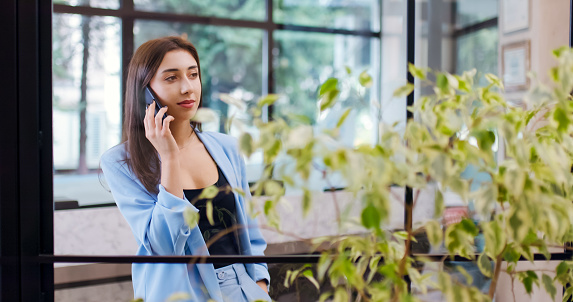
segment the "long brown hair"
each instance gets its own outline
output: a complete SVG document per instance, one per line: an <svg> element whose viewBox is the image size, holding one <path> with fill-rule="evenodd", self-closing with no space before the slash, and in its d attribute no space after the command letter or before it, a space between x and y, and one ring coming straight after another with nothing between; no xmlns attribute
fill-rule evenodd
<svg viewBox="0 0 573 302"><path fill-rule="evenodd" d="M157 151L145 136L145 131L143 121L145 114L145 102L144 89L150 82L160 65L166 53L175 50L187 50L197 62L199 78L201 82L201 72L199 58L197 51L193 44L183 38L175 36L169 36L147 41L138 48L130 61L126 83L126 90L122 142L126 142L127 154L125 160L130 168L149 192L157 194L160 180L160 162ZM200 130L200 125L191 121L191 127ZM199 108L203 104L201 95L199 102Z"/></svg>

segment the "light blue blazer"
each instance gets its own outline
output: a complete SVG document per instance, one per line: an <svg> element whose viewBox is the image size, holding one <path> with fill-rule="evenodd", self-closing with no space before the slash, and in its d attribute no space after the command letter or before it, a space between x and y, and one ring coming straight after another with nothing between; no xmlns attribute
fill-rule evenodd
<svg viewBox="0 0 573 302"><path fill-rule="evenodd" d="M167 192L162 185L158 186L159 191L157 195L147 191L125 162L127 154L124 143L107 150L101 158L101 165L106 181L121 212L129 224L139 246L137 255L209 255L204 239L198 227L191 228L184 222L183 213L185 208L190 207L195 211L199 212L186 198L182 199ZM191 298L187 301L206 301L210 299L222 302L222 295L212 264L141 264L133 263L132 268L132 276L135 298L142 298L147 302L161 302L167 300L173 293L188 293ZM210 132L197 132L198 136L232 187L240 188L250 197L244 162L238 151L237 140L225 134ZM241 255L264 255L266 243L259 229L256 221L247 215L243 196L235 193L237 217L238 223L247 226L239 232ZM267 265L263 263L246 264L246 269L250 277L255 281L264 279L270 281Z"/></svg>

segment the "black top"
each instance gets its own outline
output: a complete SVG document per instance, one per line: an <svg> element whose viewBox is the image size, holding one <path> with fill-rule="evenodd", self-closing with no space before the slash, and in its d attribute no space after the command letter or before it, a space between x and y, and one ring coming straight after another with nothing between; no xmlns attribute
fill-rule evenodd
<svg viewBox="0 0 573 302"><path fill-rule="evenodd" d="M214 185L219 189L219 193L211 200L213 207L213 217L214 223L212 226L207 217L206 205L208 200L204 199L195 200L201 193L203 189L192 189L184 190L184 193L187 198L199 211L199 220L198 225L203 235L205 242L209 244L209 240L219 233L237 224L235 198L228 182L219 167L217 165L218 175L218 180ZM226 234L212 243L208 248L210 255L239 255L238 240L238 230L234 230ZM232 263L214 263L215 268L219 268Z"/></svg>

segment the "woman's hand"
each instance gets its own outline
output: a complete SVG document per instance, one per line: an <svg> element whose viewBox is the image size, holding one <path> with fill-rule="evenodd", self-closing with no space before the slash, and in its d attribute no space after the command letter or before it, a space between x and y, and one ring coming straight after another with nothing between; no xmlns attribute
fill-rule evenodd
<svg viewBox="0 0 573 302"><path fill-rule="evenodd" d="M262 288L265 292L266 293L268 294L267 284L266 281L262 280L256 282L258 286Z"/></svg>
<svg viewBox="0 0 573 302"><path fill-rule="evenodd" d="M161 157L161 183L168 192L180 198L184 198L183 190L180 182L179 171L179 148L170 130L169 126L170 122L174 120L174 117L169 116L162 121L162 118L167 110L167 107L162 107L154 117L156 103L154 102L147 108L144 122L146 138L150 141Z"/></svg>
<svg viewBox="0 0 573 302"><path fill-rule="evenodd" d="M169 116L162 121L162 118L167 110L167 107L162 107L154 117L156 102L154 101L146 110L144 121L145 133L146 137L154 147L162 158L173 157L177 155L179 151L177 144L170 130L169 126L170 122L174 120L173 116Z"/></svg>

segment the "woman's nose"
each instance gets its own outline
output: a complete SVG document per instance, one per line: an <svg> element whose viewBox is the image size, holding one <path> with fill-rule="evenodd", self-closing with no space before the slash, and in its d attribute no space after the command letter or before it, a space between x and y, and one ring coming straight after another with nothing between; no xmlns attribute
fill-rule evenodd
<svg viewBox="0 0 573 302"><path fill-rule="evenodd" d="M193 87L192 83L190 79L184 78L181 82L181 94L185 94L193 92L192 91Z"/></svg>

